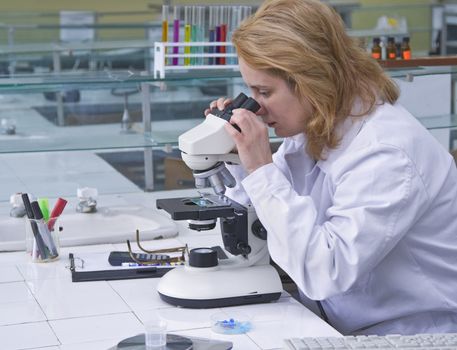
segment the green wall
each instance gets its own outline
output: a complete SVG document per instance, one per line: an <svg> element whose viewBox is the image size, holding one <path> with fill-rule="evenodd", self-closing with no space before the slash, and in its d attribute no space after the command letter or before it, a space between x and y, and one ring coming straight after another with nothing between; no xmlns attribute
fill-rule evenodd
<svg viewBox="0 0 457 350"><path fill-rule="evenodd" d="M58 12L62 10L86 10L100 12L114 12L118 15L103 15L98 18L98 24L131 23L140 24L160 19L160 9L163 1L153 0L132 0L128 1L122 0L39 0L16 0L14 1L0 1L0 23L11 24L50 24L57 25L59 21ZM354 11L352 18L352 28L357 29L370 29L375 27L377 19L382 15L406 17L411 33L411 45L414 51L428 51L430 44L431 12L429 4L431 0L359 0L361 6ZM14 33L15 43L57 41L60 33L55 29L16 28ZM132 28L112 29L97 29L97 37L102 40L117 39L145 38L144 29ZM195 4L208 3L214 4L233 3L220 0L208 1L180 0L177 4ZM8 33L5 28L0 28L0 44L7 44ZM258 1L236 0L240 4L258 3Z"/></svg>
<svg viewBox="0 0 457 350"><path fill-rule="evenodd" d="M406 18L411 38L411 46L413 51L426 53L430 50L431 36L431 1L427 0L405 0L401 1L389 0L360 0L361 7L353 12L352 23L354 29L371 29L375 28L378 18L384 16L401 18L402 17Z"/></svg>

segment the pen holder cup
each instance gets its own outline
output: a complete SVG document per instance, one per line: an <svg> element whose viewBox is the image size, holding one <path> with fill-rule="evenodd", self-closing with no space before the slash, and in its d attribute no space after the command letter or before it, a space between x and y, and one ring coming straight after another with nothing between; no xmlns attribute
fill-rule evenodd
<svg viewBox="0 0 457 350"><path fill-rule="evenodd" d="M50 218L48 221L32 219L26 219L25 225L26 239L26 251L28 255L30 255L32 262L50 262L58 259L60 254L59 234L60 228L58 224L58 218Z"/></svg>

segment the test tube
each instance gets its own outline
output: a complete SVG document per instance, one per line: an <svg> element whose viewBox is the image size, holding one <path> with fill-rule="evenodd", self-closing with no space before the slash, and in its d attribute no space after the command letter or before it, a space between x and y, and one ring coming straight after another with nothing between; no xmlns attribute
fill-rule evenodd
<svg viewBox="0 0 457 350"><path fill-rule="evenodd" d="M201 42L205 42L205 6L197 6L196 16L197 37L196 41ZM203 57L199 57L197 61L197 64L203 65L204 61ZM197 51L200 55L204 53L204 47L200 46Z"/></svg>
<svg viewBox="0 0 457 350"><path fill-rule="evenodd" d="M191 24L191 6L185 6L184 9L184 42L190 42L191 40L191 29L192 31ZM186 54L190 54L191 52L191 47L189 46L185 46L184 49L184 53ZM190 57L185 57L184 60L184 65L190 65Z"/></svg>
<svg viewBox="0 0 457 350"><path fill-rule="evenodd" d="M252 7L250 6L242 6L242 14L241 21L242 21L251 16L252 11Z"/></svg>
<svg viewBox="0 0 457 350"><path fill-rule="evenodd" d="M216 12L217 8L216 6L210 6L209 11L209 20L208 41L211 42L215 42L216 40L216 26L217 16ZM216 48L213 46L209 46L207 51L211 54L216 52ZM213 57L209 57L208 62L209 66L215 64L215 60Z"/></svg>
<svg viewBox="0 0 457 350"><path fill-rule="evenodd" d="M169 9L169 5L163 5L162 8L162 42L168 42L168 29ZM167 49L165 46L165 54L167 53ZM165 59L165 66L167 63L167 59Z"/></svg>
<svg viewBox="0 0 457 350"><path fill-rule="evenodd" d="M220 43L221 39L221 7L217 6L215 9L214 18L215 16L215 41ZM216 45L215 49L215 53L220 53L220 49L221 49L219 45ZM216 65L220 64L220 57L216 57L215 62Z"/></svg>
<svg viewBox="0 0 457 350"><path fill-rule="evenodd" d="M233 31L238 27L241 21L241 16L242 12L241 10L241 6L233 6L230 8L229 21L229 26L227 36L227 41L231 41ZM237 59L233 57L228 59L228 63L231 64L235 64L237 63ZM229 47L228 53L234 53L235 51L234 47Z"/></svg>
<svg viewBox="0 0 457 350"><path fill-rule="evenodd" d="M194 42L193 43L198 41L198 37L197 18L197 6L192 6L191 17L191 42ZM193 54L195 54L198 52L198 48L196 46L192 46L189 51ZM195 65L197 63L197 59L195 57L191 57L190 59L190 63L191 65Z"/></svg>
<svg viewBox="0 0 457 350"><path fill-rule="evenodd" d="M178 43L180 35L179 36L180 28L180 7L175 5L174 10L173 33L173 42ZM179 48L180 47L177 46L173 47L173 51L174 55L179 53ZM178 65L179 62L178 57L173 57L173 65Z"/></svg>
<svg viewBox="0 0 457 350"><path fill-rule="evenodd" d="M220 42L226 42L227 40L227 31L228 15L228 11L229 7L227 6L221 6L220 11ZM224 54L226 53L226 46L222 44L219 48L219 53ZM224 65L226 64L226 58L224 57L220 57L219 60L219 64Z"/></svg>

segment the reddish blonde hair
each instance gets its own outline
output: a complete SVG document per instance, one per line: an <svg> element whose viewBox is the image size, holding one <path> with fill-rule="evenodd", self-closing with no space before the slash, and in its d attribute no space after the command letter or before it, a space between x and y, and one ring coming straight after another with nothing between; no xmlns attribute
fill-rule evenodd
<svg viewBox="0 0 457 350"><path fill-rule="evenodd" d="M238 54L251 68L261 70L284 79L296 95L308 99L313 107L313 115L307 120L305 128L308 140L307 151L315 159L325 158L325 150L338 147L339 139L335 132L336 125L349 116L357 98L362 101L362 115L371 112L379 101L393 103L398 99L399 94L397 86L385 73L378 63L373 59L348 36L340 16L329 6L317 0L268 0L263 3L255 14L243 22L233 34L232 39Z"/></svg>

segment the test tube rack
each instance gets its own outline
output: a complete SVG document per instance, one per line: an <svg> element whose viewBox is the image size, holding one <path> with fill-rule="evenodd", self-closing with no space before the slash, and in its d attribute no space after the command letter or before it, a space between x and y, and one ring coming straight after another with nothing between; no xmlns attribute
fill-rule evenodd
<svg viewBox="0 0 457 350"><path fill-rule="evenodd" d="M236 58L237 56L232 49L226 49L225 52L206 52L205 48L212 47L219 47L223 46L227 48L234 45L230 42L154 42L154 69L153 74L155 79L159 78L164 80L166 72L171 71L183 71L199 69L204 70L224 69L227 70L238 70L238 65L232 63L237 62ZM166 64L174 58L182 59L183 62L185 58L201 58L197 62L204 62L190 65L182 64L174 65ZM171 47L184 47L199 47L201 52L195 53L186 53L184 49L177 53L172 53L172 50L166 50ZM231 62L224 64L204 64L209 59L215 59L217 58L225 58L225 62Z"/></svg>

